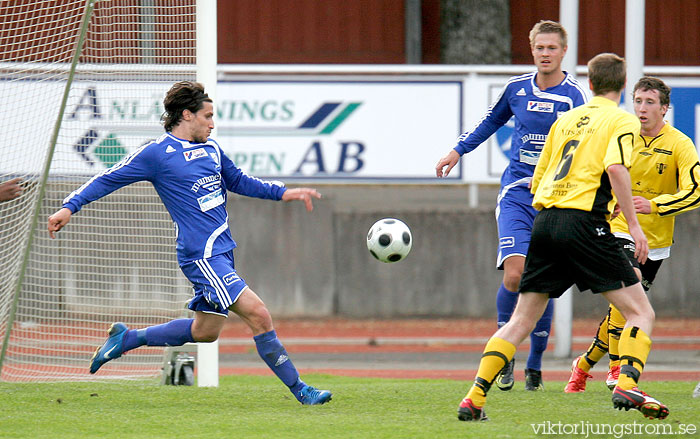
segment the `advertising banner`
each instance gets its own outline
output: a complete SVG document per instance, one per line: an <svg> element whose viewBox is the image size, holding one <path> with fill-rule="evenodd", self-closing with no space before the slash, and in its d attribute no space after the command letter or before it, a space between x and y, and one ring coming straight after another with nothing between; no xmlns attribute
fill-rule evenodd
<svg viewBox="0 0 700 439"><path fill-rule="evenodd" d="M457 81L253 81L249 82L220 82L218 90L218 139L223 148L238 166L255 176L290 179L359 180L377 181L392 180L414 181L434 179L434 164L453 144L461 132L461 109L462 83ZM457 171L452 178L458 179L462 176Z"/></svg>
<svg viewBox="0 0 700 439"><path fill-rule="evenodd" d="M395 76L372 80L279 80L273 79L220 81L217 90L215 109L216 140L237 165L251 175L290 182L311 180L335 183L498 183L503 170L507 165L513 121L500 128L487 142L465 156L447 179L435 179L435 163L454 146L459 134L474 127L497 97L510 76L479 74L457 79L423 79L397 80ZM51 169L51 176L74 175L91 176L113 165L135 149L161 135L162 100L172 82L75 81L69 97ZM16 154L17 147L45 148L49 141L65 84L59 81L38 84L30 81L0 82L0 89L6 97L4 104L20 109L8 123L7 135L0 139L0 151L6 159L0 162L0 172L7 174L40 174L42 162L35 154ZM671 106L666 119L698 143L700 139L700 78L663 78L672 87ZM36 87L40 87L44 102L30 105L22 99L32 92L36 95Z"/></svg>
<svg viewBox="0 0 700 439"><path fill-rule="evenodd" d="M235 163L246 172L259 177L285 180L374 181L419 181L434 180L434 164L454 143L462 129L462 83L458 81L432 81L255 81L221 82L217 90L215 109L216 140ZM164 133L159 119L163 111L162 100L171 83L123 83L110 82L75 82L67 106L51 174L92 175L115 164L127 154ZM35 163L13 164L16 172L37 172ZM43 86L56 89L46 93L59 97L64 85L56 82ZM28 82L12 85L17 89L34 86ZM32 138L32 128L28 126L22 136ZM450 177L458 181L461 176L458 168ZM22 96L21 89L12 95Z"/></svg>

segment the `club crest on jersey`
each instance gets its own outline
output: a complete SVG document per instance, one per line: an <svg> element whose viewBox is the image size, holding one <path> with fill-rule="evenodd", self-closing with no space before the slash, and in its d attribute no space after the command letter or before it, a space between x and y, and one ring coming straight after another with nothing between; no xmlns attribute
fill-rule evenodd
<svg viewBox="0 0 700 439"><path fill-rule="evenodd" d="M663 173L667 167L667 164L663 163L657 163L656 165L656 169L659 175L663 174Z"/></svg>
<svg viewBox="0 0 700 439"><path fill-rule="evenodd" d="M528 101L527 107L527 111L539 112L554 113L554 103L550 102Z"/></svg>
<svg viewBox="0 0 700 439"><path fill-rule="evenodd" d="M207 156L207 154L204 148L196 148L198 149L187 151L183 151L183 155L184 155L186 161L190 161Z"/></svg>

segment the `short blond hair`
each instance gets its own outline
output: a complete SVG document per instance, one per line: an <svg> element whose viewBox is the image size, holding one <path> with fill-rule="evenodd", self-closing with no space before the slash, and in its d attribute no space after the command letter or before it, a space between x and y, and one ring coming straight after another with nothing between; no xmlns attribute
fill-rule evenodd
<svg viewBox="0 0 700 439"><path fill-rule="evenodd" d="M555 33L559 34L562 46L563 47L567 47L567 33L563 26L559 23L554 21L548 20L541 20L533 26L529 34L530 47L534 47L534 42L535 38L538 34L547 33Z"/></svg>

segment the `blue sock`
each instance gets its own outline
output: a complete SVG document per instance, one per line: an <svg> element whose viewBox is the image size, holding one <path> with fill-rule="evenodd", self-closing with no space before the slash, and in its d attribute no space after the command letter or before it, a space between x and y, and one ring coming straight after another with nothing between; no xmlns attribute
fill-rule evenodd
<svg viewBox="0 0 700 439"><path fill-rule="evenodd" d="M176 319L163 324L152 326L136 331L136 338L140 338L149 346L180 346L186 343L194 341L192 336L191 329L194 319Z"/></svg>
<svg viewBox="0 0 700 439"><path fill-rule="evenodd" d="M277 337L276 331L274 330L253 337L254 338L258 353L268 366L284 384L288 386L297 399L299 399L299 391L305 386L304 382L300 380L299 373L289 358L285 349Z"/></svg>
<svg viewBox="0 0 700 439"><path fill-rule="evenodd" d="M146 331L144 328L139 330L128 330L124 336L123 343L123 353L130 350L137 348L146 344L146 339L145 335Z"/></svg>
<svg viewBox="0 0 700 439"><path fill-rule="evenodd" d="M548 339L551 331L551 327L554 307L554 302L550 298L544 313L537 323L534 329L530 335L531 344L530 345L530 351L527 362L527 368L537 370L541 370L542 357L547 347Z"/></svg>
<svg viewBox="0 0 700 439"><path fill-rule="evenodd" d="M516 292L509 291L502 283L499 288L497 295L497 310L498 326L499 328L509 321L517 303L519 294Z"/></svg>

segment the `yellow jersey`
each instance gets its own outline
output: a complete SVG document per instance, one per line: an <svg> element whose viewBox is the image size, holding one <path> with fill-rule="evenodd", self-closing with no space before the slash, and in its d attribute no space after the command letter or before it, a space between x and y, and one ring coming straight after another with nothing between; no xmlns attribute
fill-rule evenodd
<svg viewBox="0 0 700 439"><path fill-rule="evenodd" d="M538 210L555 207L584 210L609 215L614 205L610 181L605 169L614 164L620 164L629 168L631 164L631 156L635 140L638 141L641 124L635 116L619 108L616 102L600 96L596 96L586 104L565 112L551 127L533 175L531 191L534 195L533 206Z"/></svg>
<svg viewBox="0 0 700 439"><path fill-rule="evenodd" d="M697 151L691 139L677 129L666 123L655 137L639 136L642 141L636 142L632 157L632 166L630 170L632 192L633 196L641 196L650 200L652 214L638 214L637 218L648 240L650 249L664 248L672 245L674 229L675 215L700 207L700 165ZM628 226L623 215L620 215L610 222L612 233L628 233Z"/></svg>

